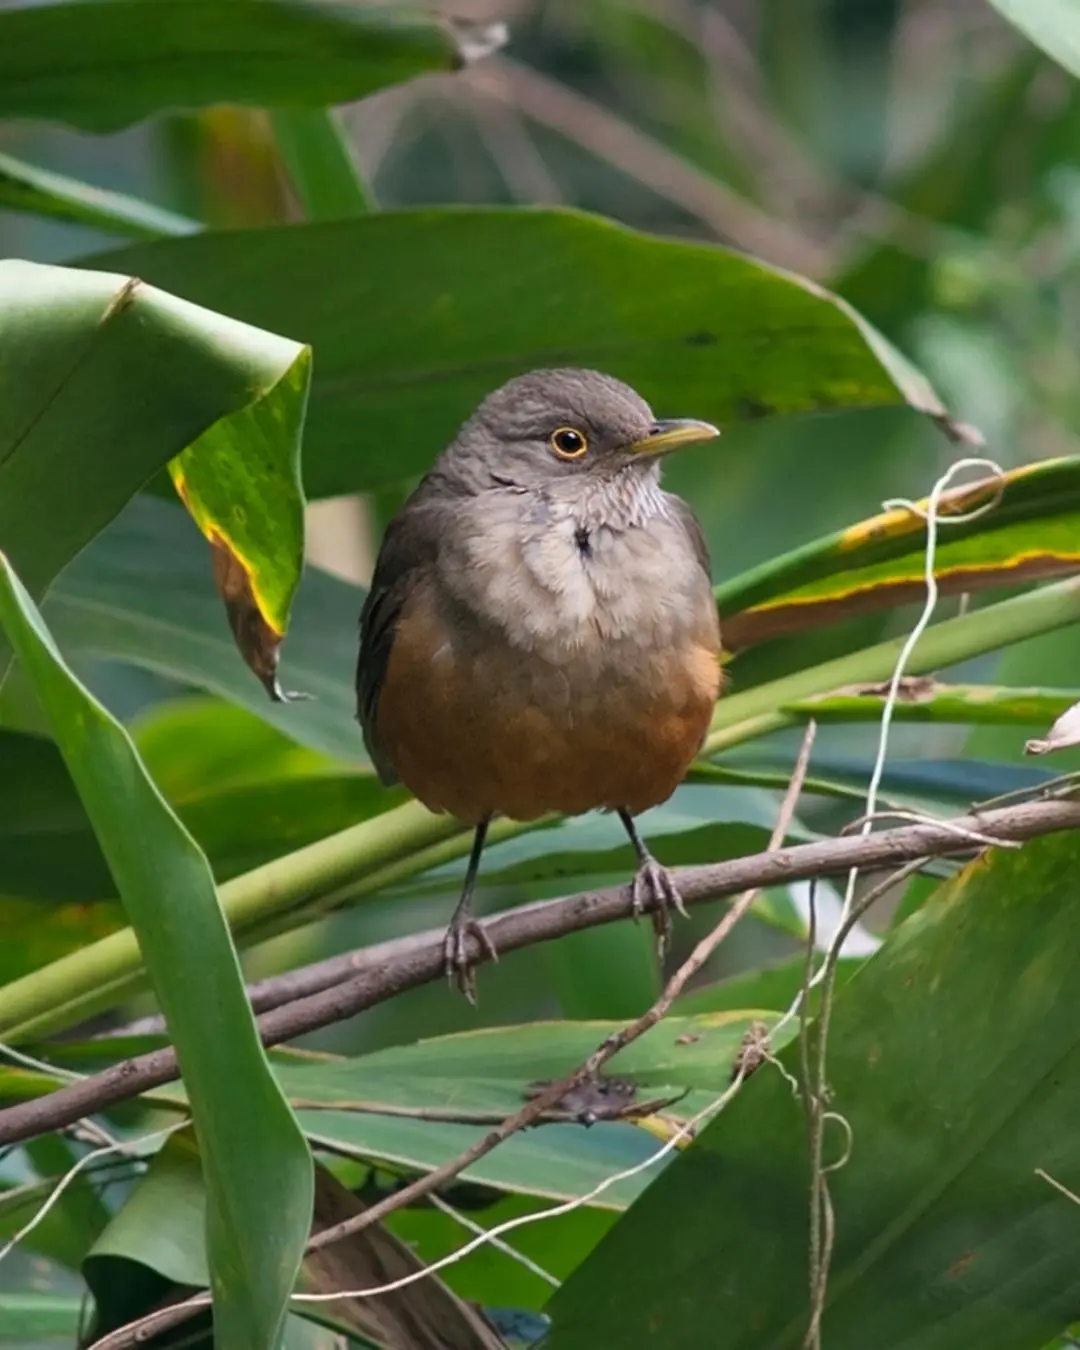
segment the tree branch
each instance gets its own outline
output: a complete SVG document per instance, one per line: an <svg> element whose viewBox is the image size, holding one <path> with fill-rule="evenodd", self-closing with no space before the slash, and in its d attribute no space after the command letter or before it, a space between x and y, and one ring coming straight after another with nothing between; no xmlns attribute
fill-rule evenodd
<svg viewBox="0 0 1080 1350"><path fill-rule="evenodd" d="M1024 803L949 820L897 828L863 837L831 839L707 865L679 869L673 874L684 902L689 906L747 890L847 872L852 867L871 869L897 866L922 856L945 856L969 851L980 846L967 832L1013 842L1080 826L1080 802L1056 799ZM386 943L294 973L293 988L311 991L258 1017L263 1044L276 1045L344 1019L443 975L443 932L435 930ZM0 1146L13 1143L68 1126L77 1120L178 1078L175 1051L164 1049L131 1059L43 1097L0 1110ZM629 887L589 892L508 911L485 920L485 928L498 950L503 953L632 916ZM470 952L478 965L488 958L475 942ZM343 966L354 972L342 980Z"/></svg>
<svg viewBox="0 0 1080 1350"><path fill-rule="evenodd" d="M560 1080L549 1083L520 1109L463 1152L374 1205L313 1236L307 1250L316 1250L352 1235L456 1178L460 1173L512 1135L538 1122L545 1112L557 1106L573 1090L596 1079L601 1068L622 1049L642 1036L662 1019L690 979L747 912L757 892L755 888L746 890L667 982L658 999L647 1011L621 1030L608 1036L584 1062ZM768 846L772 854L788 830L806 774L817 724L809 722L798 759Z"/></svg>

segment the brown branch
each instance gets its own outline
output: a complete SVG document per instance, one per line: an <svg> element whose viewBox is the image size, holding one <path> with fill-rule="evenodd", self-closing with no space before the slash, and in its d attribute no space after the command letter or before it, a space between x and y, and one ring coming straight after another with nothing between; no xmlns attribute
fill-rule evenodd
<svg viewBox="0 0 1080 1350"><path fill-rule="evenodd" d="M830 839L708 865L677 869L673 875L687 906L735 894L752 887L763 887L845 873L852 867L871 869L898 866L921 856L946 856L970 851L978 845L964 835L965 830L1013 842L1080 826L1080 802L1054 799L1025 803L945 821L908 826L862 837ZM272 1046L353 1016L408 989L443 977L442 930L436 930L372 947L352 958L358 973L331 986L260 1015L258 1023L263 1043ZM63 1128L84 1117L174 1080L178 1076L174 1051L167 1048L131 1059L43 1097L0 1110L0 1146ZM632 916L629 887L618 887L521 907L485 920L485 928L498 950L503 953ZM318 984L327 963L296 974ZM489 958L474 942L471 953L478 965Z"/></svg>
<svg viewBox="0 0 1080 1350"><path fill-rule="evenodd" d="M459 1155L372 1206L313 1237L307 1250L316 1250L354 1234L447 1183L514 1134L534 1124L581 1084L594 1081L603 1065L627 1045L641 1037L662 1019L686 984L750 907L757 889L746 891L671 977L658 999L645 1013L620 1031L608 1036L584 1062L566 1076L547 1085L516 1112ZM808 725L796 767L768 847L774 851L788 828L805 776L816 728L812 720Z"/></svg>
<svg viewBox="0 0 1080 1350"><path fill-rule="evenodd" d="M427 1122L477 1126L499 1124L504 1118L504 1112L494 1109L469 1111L435 1107L408 1107L394 1104L356 1101L321 1100L290 1097L289 1104L295 1111L326 1112L365 1115L376 1115ZM638 1101L634 1099L609 1105L600 1103L585 1110L546 1110L534 1124L592 1124L600 1122L632 1121L655 1114L672 1106L685 1094L681 1093L675 1096L656 1097ZM9 1193L5 1191L5 1203Z"/></svg>

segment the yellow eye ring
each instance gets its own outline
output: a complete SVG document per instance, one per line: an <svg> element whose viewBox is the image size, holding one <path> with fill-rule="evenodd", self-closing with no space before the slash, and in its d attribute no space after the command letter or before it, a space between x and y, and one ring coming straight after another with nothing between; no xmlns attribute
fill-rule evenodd
<svg viewBox="0 0 1080 1350"><path fill-rule="evenodd" d="M561 427L551 434L549 443L556 456L562 459L571 461L581 459L588 451L588 441L586 435L572 427Z"/></svg>

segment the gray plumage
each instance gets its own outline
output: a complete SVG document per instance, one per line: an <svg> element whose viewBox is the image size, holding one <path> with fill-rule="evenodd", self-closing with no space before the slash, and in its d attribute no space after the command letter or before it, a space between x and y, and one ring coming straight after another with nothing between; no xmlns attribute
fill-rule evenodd
<svg viewBox="0 0 1080 1350"><path fill-rule="evenodd" d="M529 662L560 673L572 686L604 679L607 670L634 666L638 649L662 649L683 639L712 607L709 555L696 520L684 501L660 489L659 460L629 448L646 440L658 425L650 408L633 389L600 372L570 369L535 371L512 380L487 397L436 462L385 533L360 624L361 640L357 674L358 717L369 754L384 782L397 781L393 765L379 742L379 698L402 609L421 577L433 582L440 605L464 643L520 647L523 673ZM560 426L578 429L588 440L588 453L579 461L554 457L549 439Z"/></svg>

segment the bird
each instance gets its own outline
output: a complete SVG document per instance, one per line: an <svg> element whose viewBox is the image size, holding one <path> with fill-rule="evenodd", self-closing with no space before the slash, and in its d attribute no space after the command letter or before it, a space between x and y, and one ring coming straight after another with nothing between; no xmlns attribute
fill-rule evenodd
<svg viewBox="0 0 1080 1350"><path fill-rule="evenodd" d="M618 813L637 863L630 890L635 915L651 909L661 945L670 929L670 909L685 912L672 877L651 854L634 818L671 797L703 743L722 684L720 632L707 546L690 506L660 486L661 461L670 451L720 435L715 425L694 419L658 420L643 397L616 378L592 369L539 369L514 377L483 399L386 528L361 616L356 682L357 714L368 755L384 784L402 782L423 805L474 828L462 891L444 940L445 970L472 1002L476 999L469 936L492 958L495 947L470 912L489 824L496 815L520 821L599 810Z"/></svg>

